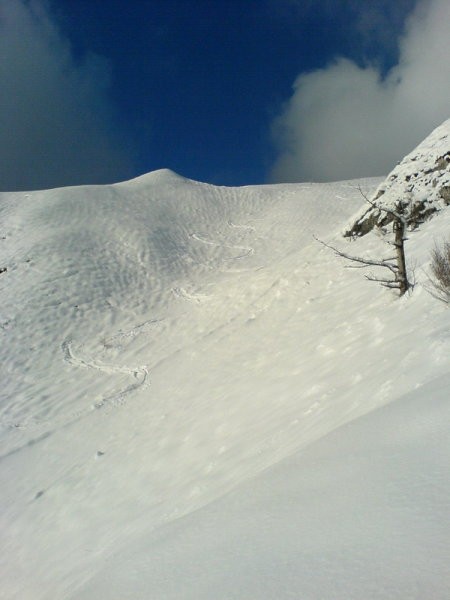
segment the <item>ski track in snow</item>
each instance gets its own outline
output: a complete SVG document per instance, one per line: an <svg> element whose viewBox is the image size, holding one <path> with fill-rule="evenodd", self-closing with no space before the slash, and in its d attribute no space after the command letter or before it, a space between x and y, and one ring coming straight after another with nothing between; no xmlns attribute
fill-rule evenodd
<svg viewBox="0 0 450 600"><path fill-rule="evenodd" d="M254 254L254 250L252 247L214 242L206 239L198 233L193 233L189 236L195 240L206 245L223 248L232 249L243 251L243 253L232 257L226 258L223 260L238 260L250 256Z"/></svg>
<svg viewBox="0 0 450 600"><path fill-rule="evenodd" d="M117 343L125 339L132 339L136 337L142 333L146 333L153 328L155 324L160 323L164 321L164 319L149 319L127 330L123 331L121 330L112 336L103 338L102 342L105 348L115 347Z"/></svg>
<svg viewBox="0 0 450 600"><path fill-rule="evenodd" d="M236 229L240 229L242 230L255 232L256 230L253 226L249 225L241 224L235 224L230 221L227 222L227 223L229 227Z"/></svg>
<svg viewBox="0 0 450 600"><path fill-rule="evenodd" d="M200 304L204 302L204 301L208 301L211 297L210 295L195 293L189 292L183 287L175 287L171 290L174 296L196 304Z"/></svg>
<svg viewBox="0 0 450 600"><path fill-rule="evenodd" d="M148 368L144 366L133 368L108 364L75 355L72 348L73 342L70 338L61 343L64 360L74 367L95 370L108 374L125 374L133 377L135 381L124 388L106 395L95 401L87 408L46 419L39 419L38 421L1 423L8 428L26 431L47 430L37 437L30 439L24 444L11 448L0 456L0 460L12 455L24 448L33 446L39 442L44 440L56 432L69 426L98 410L108 406L119 406L125 404L127 397L138 389L147 385L148 373ZM135 335L147 325L157 321L149 320L125 332L119 332L104 342L105 347L114 340Z"/></svg>
<svg viewBox="0 0 450 600"><path fill-rule="evenodd" d="M148 370L146 366L132 368L107 364L92 359L82 358L73 354L72 344L72 340L65 340L62 344L62 348L64 356L64 360L73 366L78 367L97 370L109 374L113 374L118 373L132 376L136 381L119 391L109 395L94 403L95 408L100 408L108 404L123 403L128 395L143 386L146 382L148 375Z"/></svg>

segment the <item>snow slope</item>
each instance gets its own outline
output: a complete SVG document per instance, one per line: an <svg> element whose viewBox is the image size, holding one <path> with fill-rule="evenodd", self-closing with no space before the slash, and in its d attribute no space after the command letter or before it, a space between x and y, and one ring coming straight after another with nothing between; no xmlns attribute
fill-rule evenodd
<svg viewBox="0 0 450 600"><path fill-rule="evenodd" d="M75 597L79 600L97 598L155 598L192 600L250 598L260 599L317 598L324 600L367 598L381 600L396 598L427 599L447 598L450 580L449 547L450 479L448 475L450 404L448 400L450 379L448 375L404 396L400 400L348 424L244 484L226 497L135 542L130 549L123 551Z"/></svg>
<svg viewBox="0 0 450 600"><path fill-rule="evenodd" d="M407 248L416 268L417 285L412 296L400 299L364 280L360 273L343 269L341 262L312 239L312 233L330 241L362 203L358 185L369 195L380 181L223 188L186 180L169 171L159 171L123 184L0 195L0 265L9 269L0 275L1 459L2 594L8 599L89 598L387 598L422 597L418 591L433 582L434 598L445 598L450 582L445 565L450 555L449 528L444 518L449 493L442 474L449 442L441 426L449 420L444 397L448 388L449 312L425 291L430 247L450 226L446 210L412 235ZM358 253L379 252L380 239L374 233L358 241ZM434 546L438 561L424 560L419 571L405 557L420 558L423 547ZM393 544L387 526L398 513L403 515L397 543ZM419 464L434 476L415 484ZM367 506L355 527L352 518L363 500ZM382 498L370 492L387 486L393 491ZM286 543L286 561L279 567L283 539ZM392 554L399 555L398 571L393 567ZM405 478L394 477L401 463ZM337 560L344 547L348 560ZM391 450L400 462L390 462Z"/></svg>

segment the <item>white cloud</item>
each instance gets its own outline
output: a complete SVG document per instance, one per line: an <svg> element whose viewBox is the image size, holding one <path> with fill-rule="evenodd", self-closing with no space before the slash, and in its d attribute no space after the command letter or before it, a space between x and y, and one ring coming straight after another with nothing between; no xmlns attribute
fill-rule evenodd
<svg viewBox="0 0 450 600"><path fill-rule="evenodd" d="M39 0L0 0L0 189L6 190L39 188L82 183L102 183L129 175L128 159L112 133L112 108L107 96L109 81L108 63L99 57L89 56L80 61L75 60L68 42L61 33L51 16L48 5Z"/></svg>
<svg viewBox="0 0 450 600"><path fill-rule="evenodd" d="M450 116L450 73L448 24L450 20L450 3L446 0L423 0L408 20L404 36L400 41L398 65L383 79L376 67L361 68L349 60L339 59L323 70L299 76L294 85L294 93L281 116L274 122L274 135L281 153L271 174L274 181L333 180L385 174L409 151L436 126Z"/></svg>

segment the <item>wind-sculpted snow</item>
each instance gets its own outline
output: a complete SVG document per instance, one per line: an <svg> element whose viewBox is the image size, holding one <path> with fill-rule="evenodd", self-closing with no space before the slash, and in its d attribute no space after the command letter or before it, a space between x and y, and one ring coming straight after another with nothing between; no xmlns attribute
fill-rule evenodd
<svg viewBox="0 0 450 600"><path fill-rule="evenodd" d="M313 240L313 234L331 241L362 202L359 187L370 196L379 181L221 188L191 181L165 170L113 186L84 187L0 195L1 267L8 267L0 276L0 427L1 522L3 551L2 593L6 599L113 598L106 582L109 564L119 568L113 557L127 555L170 522L201 509L281 460L292 455L345 424L448 373L449 314L423 290L428 254L436 236L449 226L445 211L417 232L409 253L418 267L415 294L400 301L367 283L359 272L343 269L340 261ZM379 240L374 234L358 241L360 252L377 252ZM194 581L187 590L174 582L174 597L197 597ZM210 585L209 597L220 597L217 577ZM151 597L132 590L137 583L131 580L129 598Z"/></svg>
<svg viewBox="0 0 450 600"><path fill-rule="evenodd" d="M135 182L102 188L75 188L6 196L8 208L3 222L6 239L2 241L9 275L2 280L9 290L2 306L2 330L9 333L3 363L9 372L3 392L2 422L48 419L67 410L76 402L82 402L87 393L61 395L59 391L62 368L57 349L67 337L87 343L87 351L94 355L105 350L95 346L103 335L110 335L120 327L130 328L145 319L177 318L181 308L174 302L174 295L197 300L209 297L216 286L235 286L237 281L225 282L221 275L248 273L271 264L272 252L282 254L287 241L291 251L309 243L314 219L323 211L324 201L307 187L295 222L279 224L274 220L286 218L286 207L296 210L299 200L297 188L270 188L266 190L217 188L185 180L169 172L158 172ZM278 248L270 246L272 223L285 228L283 244ZM341 210L342 201L327 207L330 223ZM81 374L66 373L69 380L83 380ZM301 215L308 204L308 213ZM179 335L175 330L167 335Z"/></svg>

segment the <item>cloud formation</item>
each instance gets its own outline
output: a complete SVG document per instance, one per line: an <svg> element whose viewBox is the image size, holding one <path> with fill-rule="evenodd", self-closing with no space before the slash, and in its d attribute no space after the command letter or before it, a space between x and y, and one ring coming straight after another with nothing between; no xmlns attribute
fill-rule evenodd
<svg viewBox="0 0 450 600"><path fill-rule="evenodd" d="M405 32L399 44L399 62L383 79L377 66L361 67L347 59L339 58L325 69L299 76L294 85L294 94L274 124L274 137L280 153L272 172L272 181L327 181L387 174L394 165L435 127L450 116L450 73L448 24L450 20L450 5L448 0L422 0L407 21Z"/></svg>
<svg viewBox="0 0 450 600"><path fill-rule="evenodd" d="M74 58L69 42L61 33L50 12L48 5L41 0L0 0L0 190L36 189L86 183L103 183L125 178L130 175L129 160L113 131L113 110L107 95L109 83L109 69L106 60L90 55L79 61Z"/></svg>

